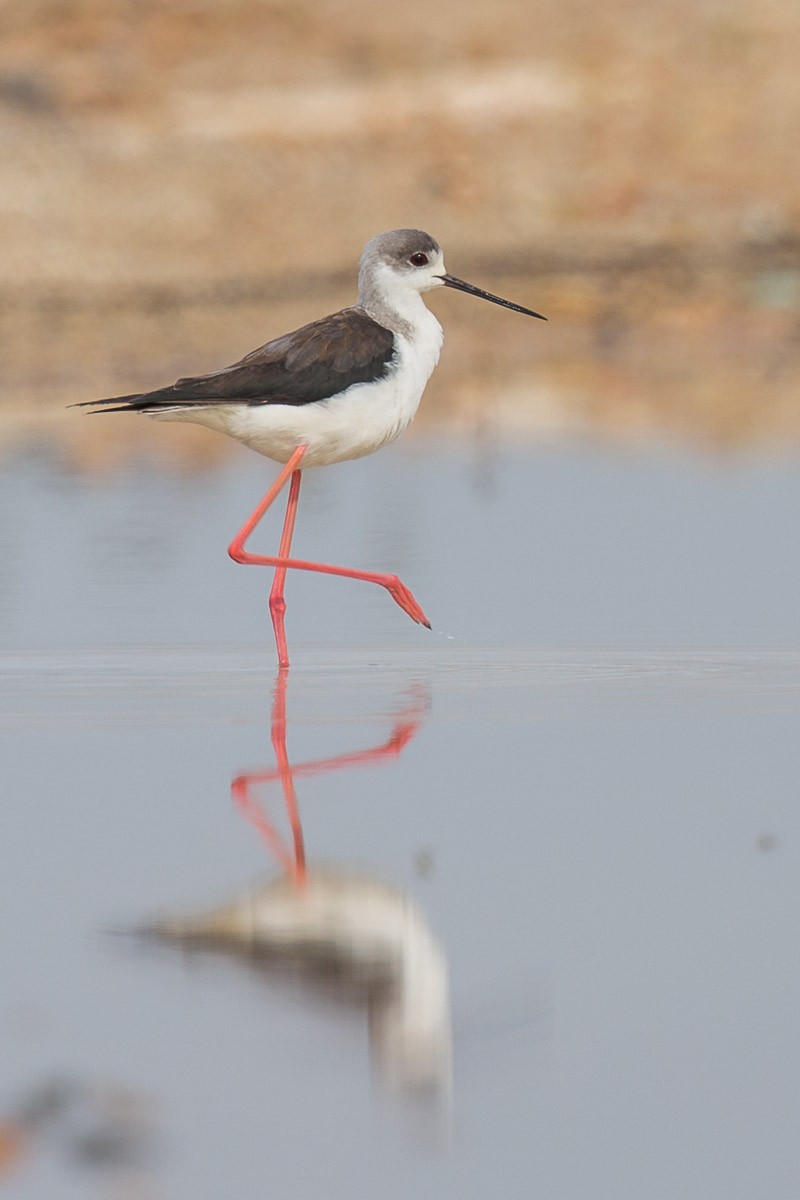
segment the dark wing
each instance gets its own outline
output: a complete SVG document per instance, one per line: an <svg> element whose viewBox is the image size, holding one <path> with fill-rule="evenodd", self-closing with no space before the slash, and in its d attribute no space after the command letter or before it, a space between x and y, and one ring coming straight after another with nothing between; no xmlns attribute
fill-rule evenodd
<svg viewBox="0 0 800 1200"><path fill-rule="evenodd" d="M328 316L272 341L247 355L237 363L207 375L181 378L175 384L151 392L114 397L79 405L83 407L102 406L98 411L158 411L234 403L252 405L275 404L300 405L328 398L355 384L375 381L387 374L395 352L393 335L359 308L352 307Z"/></svg>

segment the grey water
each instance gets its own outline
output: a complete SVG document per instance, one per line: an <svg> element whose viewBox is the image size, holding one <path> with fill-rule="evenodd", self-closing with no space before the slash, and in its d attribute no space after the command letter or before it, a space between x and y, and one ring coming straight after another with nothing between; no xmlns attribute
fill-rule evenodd
<svg viewBox="0 0 800 1200"><path fill-rule="evenodd" d="M378 587L303 574L288 577L286 738L309 861L363 874L414 902L444 955L449 975L453 1076L438 1096L394 1094L375 1067L365 1006L233 953L192 953L135 934L158 914L207 910L280 873L280 865L231 798L231 782L244 772L273 773L274 652L266 604L270 573L229 563L224 548L270 481L272 467L244 451L204 473L178 474L144 464L98 478L72 474L49 449L7 460L0 479L0 710L4 795L0 866L0 1184L21 1200L120 1193L177 1200L273 1195L486 1197L501 1188L506 1197L791 1200L800 1192L800 968L796 949L800 875L800 561L798 460L754 451L720 457L659 447L564 446L476 448L412 440L374 458L305 476L294 550L301 556L399 573L426 609L434 630L415 627ZM265 813L287 837L282 791L273 777L258 787ZM280 518L275 513L253 543L272 550Z"/></svg>

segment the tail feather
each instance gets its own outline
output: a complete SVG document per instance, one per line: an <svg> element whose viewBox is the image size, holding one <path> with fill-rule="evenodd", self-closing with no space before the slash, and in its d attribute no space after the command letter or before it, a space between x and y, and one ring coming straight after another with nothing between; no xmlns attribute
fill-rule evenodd
<svg viewBox="0 0 800 1200"><path fill-rule="evenodd" d="M88 415L96 415L102 412L137 411L140 403L146 395L142 393L134 393L132 394L73 404L68 407L92 408L95 411Z"/></svg>
<svg viewBox="0 0 800 1200"><path fill-rule="evenodd" d="M89 415L114 412L143 412L203 406L196 398L190 399L177 395L174 386L146 393L135 393L74 404L70 406L94 409Z"/></svg>

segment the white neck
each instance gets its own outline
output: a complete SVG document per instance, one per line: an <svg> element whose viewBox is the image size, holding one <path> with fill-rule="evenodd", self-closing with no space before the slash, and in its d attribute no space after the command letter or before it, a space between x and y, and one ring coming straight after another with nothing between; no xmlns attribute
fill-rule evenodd
<svg viewBox="0 0 800 1200"><path fill-rule="evenodd" d="M376 321L384 327L413 340L421 330L427 329L432 321L438 326L436 319L426 307L418 290L410 286L401 276L384 264L371 264L369 271L362 271L359 277L359 305Z"/></svg>

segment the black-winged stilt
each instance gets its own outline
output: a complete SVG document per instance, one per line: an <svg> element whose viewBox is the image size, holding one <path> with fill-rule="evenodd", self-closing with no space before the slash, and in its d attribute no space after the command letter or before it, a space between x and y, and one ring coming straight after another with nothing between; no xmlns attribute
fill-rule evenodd
<svg viewBox="0 0 800 1200"><path fill-rule="evenodd" d="M375 236L367 244L360 259L358 303L267 343L232 365L207 375L181 378L174 384L154 391L110 398L83 405L102 412L133 411L161 420L194 422L227 434L284 466L266 495L228 547L230 556L237 562L276 568L269 602L280 667L290 665L284 628L284 581L289 568L327 573L380 584L415 622L431 627L415 597L397 576L290 558L289 554L303 469L366 456L397 438L414 417L425 386L438 361L443 338L442 326L422 302L422 293L446 285L532 317L545 317L445 273L442 249L428 233L412 229L399 229ZM290 478L289 500L277 556L254 555L244 549L248 537Z"/></svg>

